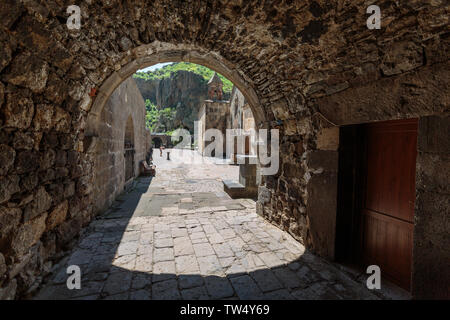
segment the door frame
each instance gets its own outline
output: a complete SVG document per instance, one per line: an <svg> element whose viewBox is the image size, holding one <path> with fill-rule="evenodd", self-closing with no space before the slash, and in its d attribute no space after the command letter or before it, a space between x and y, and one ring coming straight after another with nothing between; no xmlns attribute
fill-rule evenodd
<svg viewBox="0 0 450 320"><path fill-rule="evenodd" d="M364 176L362 173L366 171L363 165L366 152L362 125L349 125L340 128L339 137L338 183L338 193L336 225L335 256L336 261L354 266L359 265L359 260L361 248L360 243L360 235L358 235L359 225L358 213L362 208L362 197L361 186L364 185Z"/></svg>
<svg viewBox="0 0 450 320"><path fill-rule="evenodd" d="M339 138L338 190L335 249L335 260L340 263L349 265L360 270L364 264L363 245L363 240L364 234L362 226L363 211L367 190L367 176L368 152L367 129L372 125L392 124L392 125L411 122L418 123L419 119L415 118L409 119L391 120L343 126L340 127ZM383 273L382 277L400 286L399 282ZM411 268L409 292L412 291L412 271L414 259L411 260ZM414 249L414 231L415 227L413 223L413 242L411 248L412 252ZM417 128L417 140L419 136L419 131ZM416 189L416 180L414 183L414 189ZM416 213L414 210L414 217Z"/></svg>

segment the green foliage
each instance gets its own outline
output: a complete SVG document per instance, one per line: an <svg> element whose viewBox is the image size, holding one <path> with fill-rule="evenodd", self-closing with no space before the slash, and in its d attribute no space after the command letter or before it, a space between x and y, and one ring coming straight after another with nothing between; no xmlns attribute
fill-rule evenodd
<svg viewBox="0 0 450 320"><path fill-rule="evenodd" d="M197 64L186 62L180 62L176 63L172 63L154 71L142 72L138 72L133 75L133 78L143 79L147 81L150 80L169 78L172 72L177 72L181 70L190 71L199 75L200 75L207 81L214 75L214 71L206 67ZM232 82L223 76L218 74L223 83L223 91L227 93L231 92L233 86Z"/></svg>
<svg viewBox="0 0 450 320"><path fill-rule="evenodd" d="M164 107L158 107L155 103L148 99L145 100L146 109L146 127L152 132L173 132L176 128L173 127L173 123L176 115L176 108ZM171 74L182 70L189 71L202 76L205 82L209 80L213 75L214 71L206 67L192 63L186 62L179 62L177 63L172 63L154 71L138 72L133 75L133 78L142 79L148 81L167 78L171 76ZM233 85L232 82L227 79L222 75L218 74L223 83L223 91L226 93L231 93Z"/></svg>
<svg viewBox="0 0 450 320"><path fill-rule="evenodd" d="M153 132L157 124L159 117L159 110L155 107L157 106L148 99L145 100L146 110L146 127L152 132Z"/></svg>
<svg viewBox="0 0 450 320"><path fill-rule="evenodd" d="M161 109L157 109L156 105L147 98L145 102L146 108L146 127L152 132L166 132L175 128L171 128L171 124L172 124L176 114L176 109L167 108Z"/></svg>

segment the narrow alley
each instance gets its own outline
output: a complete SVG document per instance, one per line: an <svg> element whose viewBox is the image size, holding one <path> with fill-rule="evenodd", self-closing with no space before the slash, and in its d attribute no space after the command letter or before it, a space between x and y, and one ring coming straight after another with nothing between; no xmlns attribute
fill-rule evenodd
<svg viewBox="0 0 450 320"><path fill-rule="evenodd" d="M203 158L194 151L183 150L185 156L198 157L204 162L200 164L182 163L181 155L167 148L161 158L158 150L154 151L153 158L157 168L156 177L143 177L136 179L128 192L120 196L108 211L96 219L85 229L73 251L56 265L47 282L33 299L261 299L378 299L364 285L353 280L328 262L306 251L304 247L287 233L272 225L256 214L254 200L248 199L233 200L223 190L222 179L237 179L239 166L216 164L212 158ZM68 290L66 283L68 276L66 270L69 265L78 265L81 271L81 289ZM171 152L171 160L167 160L167 152Z"/></svg>

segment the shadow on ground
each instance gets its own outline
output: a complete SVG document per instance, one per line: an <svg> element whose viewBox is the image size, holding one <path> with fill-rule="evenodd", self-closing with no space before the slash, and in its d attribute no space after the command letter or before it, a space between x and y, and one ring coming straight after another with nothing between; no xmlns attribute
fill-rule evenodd
<svg viewBox="0 0 450 320"><path fill-rule="evenodd" d="M151 188L152 178L139 178L131 191L121 196L106 213L94 220L83 233L73 251L58 264L32 299L250 299L378 299L375 295L329 263L304 250L304 248L284 232L269 224L256 214L254 208L246 207L235 201L220 203L221 199L203 194L164 195L170 198L169 204L188 204L185 209L162 210L167 200ZM81 289L68 290L66 283L69 275L65 272L70 265L78 265L81 270ZM222 208L218 211L211 212L211 208Z"/></svg>

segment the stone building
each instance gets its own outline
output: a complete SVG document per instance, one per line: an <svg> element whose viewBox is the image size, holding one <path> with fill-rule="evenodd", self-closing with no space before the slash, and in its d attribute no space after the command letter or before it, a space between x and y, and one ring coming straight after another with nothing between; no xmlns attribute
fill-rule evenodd
<svg viewBox="0 0 450 320"><path fill-rule="evenodd" d="M242 93L234 85L232 91L230 101L225 101L221 100L223 95L223 84L221 79L214 73L208 83L208 98L199 109L198 120L198 137L203 137L206 130L211 128L219 130L223 135L223 149L222 155L225 156L227 151L226 130L232 128L233 140L231 150L231 159L234 163L237 154L251 154L256 155L256 147L254 133L256 132L255 121L250 107ZM203 139L199 139L198 150L204 156L205 147L210 143ZM242 150L238 150L238 137L242 137Z"/></svg>
<svg viewBox="0 0 450 320"><path fill-rule="evenodd" d="M96 146L96 157L94 161L94 171L95 173L94 184L95 191L98 196L96 198L96 210L101 211L107 209L115 199L139 173L140 168L139 163L144 160L151 143L149 130L145 126L145 103L139 90L134 80L130 77L114 90L106 103L101 115L102 119L102 126L99 131L99 135Z"/></svg>
<svg viewBox="0 0 450 320"><path fill-rule="evenodd" d="M257 165L257 152L255 123L253 115L250 107L242 93L233 85L230 101L220 101L223 90L223 83L215 72L208 84L208 95L209 99L205 101L200 110L198 124L198 151L205 156L205 149L210 143L205 135L206 130L211 129L217 129L222 135L222 154L218 156L215 148L212 155L222 157L229 157L230 163L239 164L239 177L238 181L228 180L223 181L225 191L233 198L256 198L258 191L258 187L260 181L259 169Z"/></svg>
<svg viewBox="0 0 450 320"><path fill-rule="evenodd" d="M449 298L449 273L450 143L450 56L448 23L449 1L377 1L382 13L381 30L367 28L367 1L219 1L193 0L189 6L166 0L146 1L78 1L82 13L82 29L67 29L67 7L54 0L42 1L1 0L0 5L0 298L20 298L48 273L50 267L98 212L97 199L102 196L95 180L98 154L94 145L101 140L106 118L102 114L113 91L136 71L159 62L186 61L205 65L230 79L244 95L252 111L257 129L278 129L280 133L280 169L276 174L263 177L258 192L257 212L268 221L288 232L315 254L335 262L356 264L364 269L368 263L381 265L383 272L411 293L412 298ZM389 150L382 158L378 150ZM362 150L371 157L360 157Z"/></svg>
<svg viewBox="0 0 450 320"><path fill-rule="evenodd" d="M159 148L162 146L170 148L172 145L171 136L170 134L162 133L158 133L152 132L151 135L151 143L154 148Z"/></svg>
<svg viewBox="0 0 450 320"><path fill-rule="evenodd" d="M240 90L237 87L233 86L230 102L230 108L231 128L236 129L242 129L247 132L256 129L255 124L255 120L249 104Z"/></svg>
<svg viewBox="0 0 450 320"><path fill-rule="evenodd" d="M221 101L223 96L223 83L221 79L219 77L215 71L213 75L207 84L208 86L208 99L212 100L213 101Z"/></svg>
<svg viewBox="0 0 450 320"><path fill-rule="evenodd" d="M202 155L206 155L205 152L207 147L212 141L205 141L205 132L209 129L218 129L222 134L222 143L223 147L221 156L214 149L212 156L220 157L226 155L226 143L225 139L226 133L226 129L229 128L229 118L230 106L229 101L222 100L223 92L223 83L215 72L208 83L208 98L199 109L197 127L198 137L198 150Z"/></svg>
<svg viewBox="0 0 450 320"><path fill-rule="evenodd" d="M237 87L233 86L230 102L230 113L229 128L233 129L235 136L241 136L242 142L242 150L238 150L237 138L234 138L231 156L232 162L236 162L236 154L247 154L256 155L257 153L255 132L256 134L255 120L251 109L243 94L239 90Z"/></svg>
<svg viewBox="0 0 450 320"><path fill-rule="evenodd" d="M257 154L256 131L254 118L250 107L242 93L234 85L232 92L230 102L230 112L228 124L228 128L231 133L228 138L232 141L227 141L229 150L231 163L239 165L239 177L237 181L231 180L223 180L224 190L227 193L233 198L253 198L257 197L258 191L258 187L261 181L259 167L257 164Z"/></svg>

